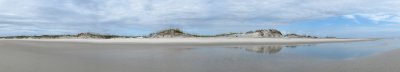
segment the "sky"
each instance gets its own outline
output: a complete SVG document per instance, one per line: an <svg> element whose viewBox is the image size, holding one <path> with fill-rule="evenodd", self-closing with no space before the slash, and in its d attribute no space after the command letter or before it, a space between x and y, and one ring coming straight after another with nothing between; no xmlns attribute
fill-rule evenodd
<svg viewBox="0 0 400 72"><path fill-rule="evenodd" d="M74 34L82 32L94 32L104 34L129 35L144 35L161 30L171 28L179 28L189 33L209 35L230 32L243 32L260 29L277 29L285 33L294 33L321 36L354 37L372 37L376 38L387 37L400 37L400 0L0 0L0 36L23 35L65 34Z"/></svg>

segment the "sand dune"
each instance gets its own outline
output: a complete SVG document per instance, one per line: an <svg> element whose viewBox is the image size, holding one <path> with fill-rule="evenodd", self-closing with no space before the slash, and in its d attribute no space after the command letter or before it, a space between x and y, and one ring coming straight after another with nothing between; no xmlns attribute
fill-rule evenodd
<svg viewBox="0 0 400 72"><path fill-rule="evenodd" d="M7 39L10 40L16 40L35 41L43 41L62 42L80 42L99 43L143 43L148 44L157 43L155 44L164 43L174 43L178 44L182 43L187 44L206 44L225 43L315 43L334 42L347 42L360 41L364 41L373 40L371 39L319 39L299 38L138 38L132 39L134 38L130 39Z"/></svg>

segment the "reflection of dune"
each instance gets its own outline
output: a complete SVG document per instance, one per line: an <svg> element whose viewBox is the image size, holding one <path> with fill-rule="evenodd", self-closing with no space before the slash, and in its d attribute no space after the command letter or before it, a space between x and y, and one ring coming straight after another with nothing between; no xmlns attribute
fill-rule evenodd
<svg viewBox="0 0 400 72"><path fill-rule="evenodd" d="M241 48L246 50L247 51L251 52L262 53L275 54L281 51L283 47L284 48L295 48L301 46L314 46L314 44L305 44L303 45L293 44L291 45L271 45L255 46L243 46L233 47L236 48Z"/></svg>
<svg viewBox="0 0 400 72"><path fill-rule="evenodd" d="M259 53L264 53L275 54L279 52L279 50L280 52L283 47L284 46L279 45L269 45L267 46L257 46L249 47L245 47L246 51L249 51Z"/></svg>

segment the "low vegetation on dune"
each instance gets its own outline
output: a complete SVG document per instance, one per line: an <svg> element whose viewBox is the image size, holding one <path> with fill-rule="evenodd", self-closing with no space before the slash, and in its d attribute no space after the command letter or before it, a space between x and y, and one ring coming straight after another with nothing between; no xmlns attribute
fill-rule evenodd
<svg viewBox="0 0 400 72"><path fill-rule="evenodd" d="M190 37L195 37L193 35L186 33L185 33L179 29L165 29L167 30L163 30L155 33L151 33L148 37L153 38L179 38L177 37L181 38Z"/></svg>

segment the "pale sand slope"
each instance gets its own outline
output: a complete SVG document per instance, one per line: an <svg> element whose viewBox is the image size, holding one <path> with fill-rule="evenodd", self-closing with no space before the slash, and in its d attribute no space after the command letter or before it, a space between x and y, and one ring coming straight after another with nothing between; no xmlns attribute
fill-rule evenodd
<svg viewBox="0 0 400 72"><path fill-rule="evenodd" d="M363 41L374 40L372 39L315 39L297 38L139 38L135 39L4 39L7 40L14 40L33 41L42 41L61 42L81 42L100 43L143 43L147 44L156 43L175 43L179 44L180 43L199 44L219 43L315 43L334 42L346 42L359 41Z"/></svg>

